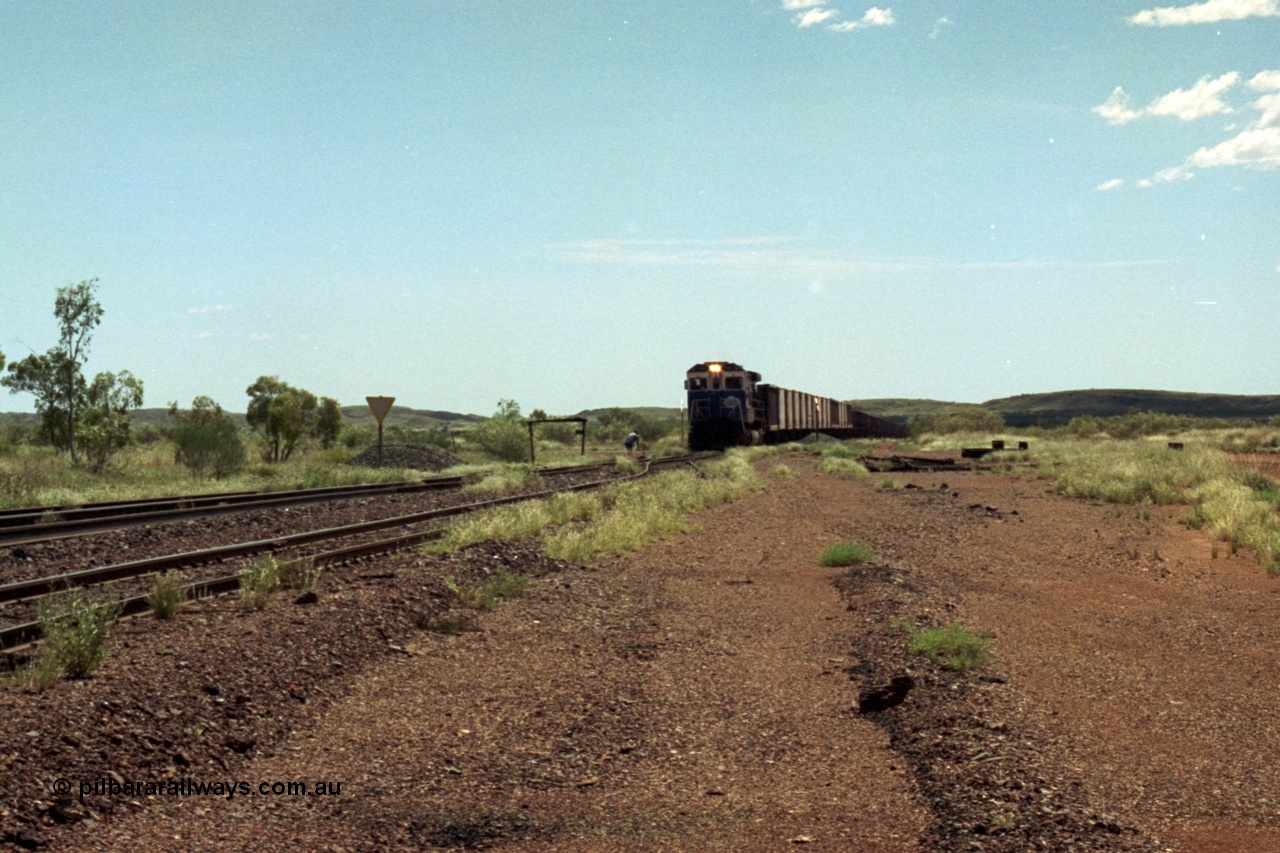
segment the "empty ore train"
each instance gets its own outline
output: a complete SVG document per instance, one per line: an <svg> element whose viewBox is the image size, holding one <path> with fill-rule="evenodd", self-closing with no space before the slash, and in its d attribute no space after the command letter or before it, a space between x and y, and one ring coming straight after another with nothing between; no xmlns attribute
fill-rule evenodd
<svg viewBox="0 0 1280 853"><path fill-rule="evenodd" d="M688 394L689 446L693 450L723 449L728 446L793 441L816 431L837 438L880 437L906 437L905 426L854 410L847 403L760 383L760 375L734 363L717 361L693 365L687 373L685 385Z"/></svg>

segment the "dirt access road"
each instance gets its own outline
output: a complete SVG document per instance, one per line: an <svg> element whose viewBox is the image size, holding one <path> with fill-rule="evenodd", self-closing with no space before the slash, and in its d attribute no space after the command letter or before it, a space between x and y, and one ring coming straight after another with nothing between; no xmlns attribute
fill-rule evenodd
<svg viewBox="0 0 1280 853"><path fill-rule="evenodd" d="M86 821L54 838L62 849L322 850L483 849L506 851L915 850L1280 850L1279 674L1273 660L1280 636L1280 586L1245 555L1230 556L1176 521L1177 512L1096 506L1053 496L1046 481L973 473L894 475L902 489L817 475L806 456L764 460L768 489L699 516L701 529L601 565L541 573L523 596L479 617L479 629L454 636L425 632L367 666L277 743L260 743L230 775L243 780L338 780L342 794L328 797L156 797L102 823ZM980 672L957 676L905 651L907 628L956 622L990 633L997 660ZM876 564L848 571L820 568L815 559L826 544L852 538L875 549ZM859 713L859 698L896 676L913 679L904 701L882 712ZM184 768L182 775L221 777L208 768ZM783 462L799 476L772 473Z"/></svg>

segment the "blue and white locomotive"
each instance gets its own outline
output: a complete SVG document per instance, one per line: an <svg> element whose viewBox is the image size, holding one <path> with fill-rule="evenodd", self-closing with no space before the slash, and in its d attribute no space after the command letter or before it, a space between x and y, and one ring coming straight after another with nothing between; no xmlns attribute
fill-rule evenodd
<svg viewBox="0 0 1280 853"><path fill-rule="evenodd" d="M854 410L847 403L760 383L761 375L730 362L715 361L693 365L687 373L685 387L688 395L689 445L693 450L720 449L730 446L793 441L816 431L836 438L879 437L906 437L908 431L902 425Z"/></svg>

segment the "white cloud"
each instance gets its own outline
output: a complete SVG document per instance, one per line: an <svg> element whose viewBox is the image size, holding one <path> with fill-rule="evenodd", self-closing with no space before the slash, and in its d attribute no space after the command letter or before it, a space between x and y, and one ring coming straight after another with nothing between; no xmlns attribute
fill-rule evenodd
<svg viewBox="0 0 1280 853"><path fill-rule="evenodd" d="M1201 3L1178 7L1162 7L1141 11L1127 19L1130 24L1145 26L1173 26L1209 23L1232 20L1241 20L1252 17L1280 17L1280 0L1207 0Z"/></svg>
<svg viewBox="0 0 1280 853"><path fill-rule="evenodd" d="M1193 177L1196 169L1236 166L1258 170L1280 169L1280 90L1280 77L1280 70L1268 70L1256 74L1248 83L1249 88L1269 93L1250 104L1262 114L1230 138L1215 145L1202 147L1188 157L1182 165L1163 170L1151 178L1138 182L1138 186L1147 187ZM1231 75L1224 75L1219 82Z"/></svg>
<svg viewBox="0 0 1280 853"><path fill-rule="evenodd" d="M1248 86L1256 91L1272 91L1275 93L1264 95L1252 104L1262 112L1262 116L1254 123L1253 128L1270 128L1280 126L1280 70L1263 71L1256 75L1249 81Z"/></svg>
<svg viewBox="0 0 1280 853"><path fill-rule="evenodd" d="M204 332L195 333L194 338L200 340L211 338L215 335L213 334L215 333L206 331Z"/></svg>
<svg viewBox="0 0 1280 853"><path fill-rule="evenodd" d="M801 14L794 16L793 20L796 26L802 29L814 26L835 17L839 14L838 10L826 8L811 8Z"/></svg>
<svg viewBox="0 0 1280 853"><path fill-rule="evenodd" d="M1131 110L1129 97L1122 87L1117 87L1103 104L1094 107L1092 111L1114 125L1125 125L1143 116L1173 116L1185 122L1206 116L1234 112L1219 96L1234 86L1240 79L1240 73L1232 71L1213 79L1206 75L1188 89L1178 89L1157 98L1140 110Z"/></svg>
<svg viewBox="0 0 1280 853"><path fill-rule="evenodd" d="M1188 164L1203 168L1226 166L1239 166L1267 170L1280 167L1280 127L1266 127L1246 130L1234 137L1210 148L1206 147L1200 149L1188 158Z"/></svg>
<svg viewBox="0 0 1280 853"><path fill-rule="evenodd" d="M896 22L892 9L872 7L865 12L859 21L835 22L841 15L840 10L827 5L827 0L782 0L782 8L787 11L798 12L790 19L798 28L803 29L827 23L827 28L833 31L842 32L871 27L890 26Z"/></svg>
<svg viewBox="0 0 1280 853"><path fill-rule="evenodd" d="M1124 185L1125 181L1119 178L1112 179L1099 184L1095 187L1095 190L1104 192L1119 188Z"/></svg>
<svg viewBox="0 0 1280 853"><path fill-rule="evenodd" d="M839 32L843 32L861 28L888 26L895 24L896 20L891 9L883 9L872 7L865 12L861 20L857 22L844 22L831 25L830 29Z"/></svg>
<svg viewBox="0 0 1280 853"><path fill-rule="evenodd" d="M229 311L230 307L220 304L219 305L194 307L186 309L186 314L203 314L213 312L218 312Z"/></svg>
<svg viewBox="0 0 1280 853"><path fill-rule="evenodd" d="M1115 125L1124 125L1138 118L1143 113L1129 109L1130 99L1121 86L1117 86L1112 93L1104 103L1093 108L1093 112L1103 117L1109 123Z"/></svg>
<svg viewBox="0 0 1280 853"><path fill-rule="evenodd" d="M1143 188L1148 188L1158 185L1178 181L1191 180L1195 174L1185 165L1168 168L1160 171L1150 178L1139 180L1136 185Z"/></svg>
<svg viewBox="0 0 1280 853"><path fill-rule="evenodd" d="M950 26L955 23L945 16L939 18L934 22L934 26L929 36L930 39L936 39L943 27Z"/></svg>
<svg viewBox="0 0 1280 853"><path fill-rule="evenodd" d="M271 336L266 333L250 333L249 336L249 340L254 341L265 341L270 340Z"/></svg>
<svg viewBox="0 0 1280 853"><path fill-rule="evenodd" d="M1238 72L1228 72L1213 80L1206 75L1189 89L1179 89L1162 96L1153 101L1144 111L1147 115L1160 116L1173 116L1185 122L1209 115L1234 112L1231 108L1219 98L1220 94L1233 87L1239 80L1240 76Z"/></svg>

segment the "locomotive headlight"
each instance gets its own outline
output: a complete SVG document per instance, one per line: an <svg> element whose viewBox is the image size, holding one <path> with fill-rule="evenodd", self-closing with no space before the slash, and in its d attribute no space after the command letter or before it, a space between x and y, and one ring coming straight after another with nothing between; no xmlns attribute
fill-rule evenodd
<svg viewBox="0 0 1280 853"><path fill-rule="evenodd" d="M709 372L718 374L718 373L722 372L722 365L714 363L707 366L709 371Z"/></svg>

